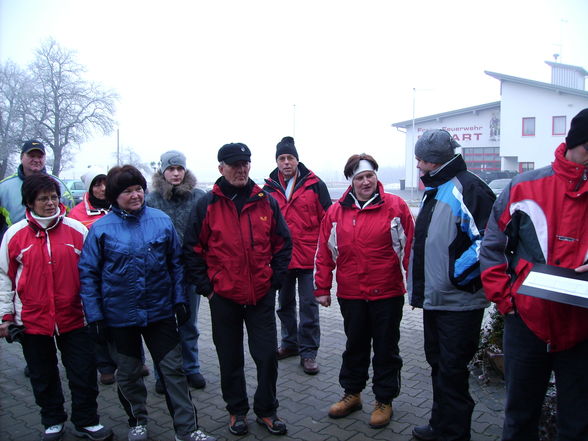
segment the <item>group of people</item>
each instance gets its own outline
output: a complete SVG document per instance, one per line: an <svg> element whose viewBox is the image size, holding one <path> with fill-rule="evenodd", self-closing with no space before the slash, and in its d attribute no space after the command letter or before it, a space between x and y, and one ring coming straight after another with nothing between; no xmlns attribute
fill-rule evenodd
<svg viewBox="0 0 588 441"><path fill-rule="evenodd" d="M43 440L54 441L63 438L67 416L57 363L57 347L67 374L72 400L71 418L75 435L93 440L112 439L113 431L99 423L97 400L98 392L96 370L104 356L112 365L121 403L129 418L128 440L135 441L148 440L143 339L151 354L173 423L176 441L212 441L216 439L200 430L189 387L202 388L205 382L199 370L197 346L197 302L192 287L185 284L181 256L181 240L177 232L186 221L190 209L203 192L196 189L196 179L187 169L184 155L174 150L162 155L162 169L159 174L169 185L155 185L150 197L155 209L145 204L146 180L135 167L128 165L111 169L107 174L91 168L83 177L87 190L82 202L70 211L62 202L62 183L45 171L45 146L39 141L27 141L22 148L19 173L0 183L1 203L6 224L11 226L4 233L0 250L0 336L8 336L17 326L35 399L41 410L41 421L44 426ZM20 192L24 217L21 221L14 198L14 191ZM101 371L101 382L109 383L103 378L107 373Z"/></svg>
<svg viewBox="0 0 588 441"><path fill-rule="evenodd" d="M320 345L319 305L330 307L335 269L336 293L346 338L339 376L343 397L328 409L329 418L342 418L362 408L361 395L373 367L372 388L376 400L368 424L375 429L387 426L393 415L393 400L400 394L402 364L399 343L405 292L413 308L423 308L424 352L431 369L433 397L429 422L412 428L414 438L426 441L470 441L474 401L469 392L469 364L477 351L484 312L492 300L505 318L506 403L503 441L537 440L540 409L552 371L556 375L559 441L588 440L588 381L583 368L588 360L588 309L518 294L519 287L535 264L546 264L588 272L587 212L588 208L588 108L573 118L566 140L557 148L553 165L517 176L497 200L485 182L468 171L455 139L445 130L426 130L415 144L415 155L425 189L416 222L403 198L385 193L374 157L364 153L350 156L343 169L350 188L333 204L324 183L300 161L293 137L285 137L276 145L276 166L262 188L249 178L252 151L242 142L223 145L217 155L220 177L208 193L195 189L196 179L186 168L186 157L178 151L164 152L149 195L144 176L133 166L114 167L106 174L89 173L88 195L66 218L59 182L39 170L23 178L22 191L25 219L10 218L0 249L0 336L7 336L12 325L24 326L21 340L47 441L61 439L66 418L54 344L60 349L72 392L72 421L77 435L96 440L110 439L113 431L99 424L96 401L98 393L91 340L105 343L116 366L115 377L121 403L129 418L128 441L147 440L146 390L143 381L143 340L150 353L174 424L176 440L215 440L200 430L188 386L205 386L194 347L199 336L196 321L201 294L209 300L213 340L219 361L222 396L226 404L229 432L239 436L247 434L249 405L245 379L244 326L259 381L252 401L256 422L276 436L287 434L287 425L278 415L277 381L279 360L298 355L304 374L319 374L318 352ZM282 325L278 344L276 311ZM34 150L27 142L22 155ZM0 182L0 205L5 203Z"/></svg>

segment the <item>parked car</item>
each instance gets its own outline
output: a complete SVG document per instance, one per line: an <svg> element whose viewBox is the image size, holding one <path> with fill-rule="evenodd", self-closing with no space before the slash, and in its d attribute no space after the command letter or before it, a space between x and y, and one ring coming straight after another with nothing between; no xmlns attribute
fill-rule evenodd
<svg viewBox="0 0 588 441"><path fill-rule="evenodd" d="M82 181L78 179L64 179L63 181L73 196L74 197L75 205L82 201L84 193L86 192L84 185Z"/></svg>
<svg viewBox="0 0 588 441"><path fill-rule="evenodd" d="M510 184L511 180L510 178L504 178L502 179L496 179L490 182L489 185L490 188L498 198L499 194L500 195L504 188L505 188Z"/></svg>

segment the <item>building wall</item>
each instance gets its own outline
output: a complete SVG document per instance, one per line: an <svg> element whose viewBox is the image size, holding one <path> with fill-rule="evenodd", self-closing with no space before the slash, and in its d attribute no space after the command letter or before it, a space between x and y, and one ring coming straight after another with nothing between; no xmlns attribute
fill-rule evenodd
<svg viewBox="0 0 588 441"><path fill-rule="evenodd" d="M554 149L565 139L565 135L552 135L552 121L554 116L566 116L566 133L569 128L571 120L579 111L588 106L588 99L574 95L562 94L536 87L503 81L502 86L501 109L501 132L500 155L510 159L503 160L503 169L511 169L516 157L516 162L533 162L535 168L542 167L552 162ZM535 136L523 136L522 129L522 122L524 117L535 117Z"/></svg>

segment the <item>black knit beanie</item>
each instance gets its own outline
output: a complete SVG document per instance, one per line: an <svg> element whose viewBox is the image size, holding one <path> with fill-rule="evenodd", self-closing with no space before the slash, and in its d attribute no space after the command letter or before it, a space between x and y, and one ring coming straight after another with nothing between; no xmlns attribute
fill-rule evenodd
<svg viewBox="0 0 588 441"><path fill-rule="evenodd" d="M585 143L588 142L588 108L581 110L571 121L570 129L565 139L567 149L572 149Z"/></svg>
<svg viewBox="0 0 588 441"><path fill-rule="evenodd" d="M276 159L281 155L286 154L290 154L294 156L298 161L299 159L298 154L294 143L294 139L290 136L286 136L277 144L276 149Z"/></svg>
<svg viewBox="0 0 588 441"><path fill-rule="evenodd" d="M442 129L438 129L434 130L426 130L418 140L415 145L415 156L419 159L428 162L438 164L444 164L450 160L455 156L455 149L461 145L453 139L450 133Z"/></svg>

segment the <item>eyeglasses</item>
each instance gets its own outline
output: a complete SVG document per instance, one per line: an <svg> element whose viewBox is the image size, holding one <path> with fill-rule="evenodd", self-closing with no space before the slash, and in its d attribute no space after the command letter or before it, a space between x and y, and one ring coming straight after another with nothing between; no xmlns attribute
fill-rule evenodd
<svg viewBox="0 0 588 441"><path fill-rule="evenodd" d="M55 195L51 195L53 196L47 196L39 197L35 199L35 202L44 203L46 203L50 201L55 203L59 201L59 196Z"/></svg>

